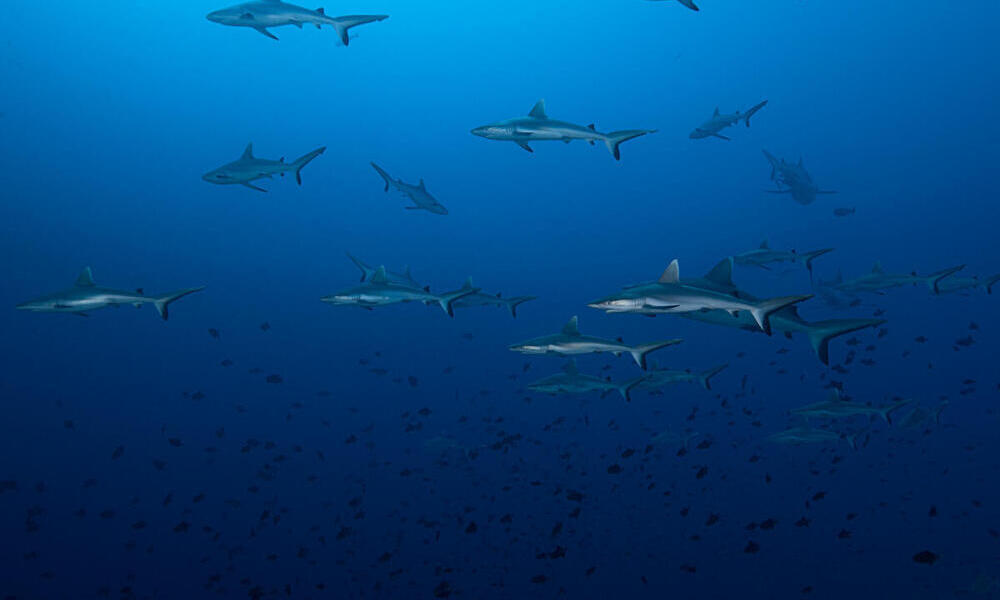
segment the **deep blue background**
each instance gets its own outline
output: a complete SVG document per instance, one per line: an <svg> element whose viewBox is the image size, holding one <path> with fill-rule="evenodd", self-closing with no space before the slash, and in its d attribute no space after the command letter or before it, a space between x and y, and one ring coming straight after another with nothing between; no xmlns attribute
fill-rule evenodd
<svg viewBox="0 0 1000 600"><path fill-rule="evenodd" d="M674 256L688 277L768 237L776 248L838 248L815 263L820 277L861 274L880 259L888 270L927 272L963 262L969 274L1000 272L996 246L998 3L862 3L702 1L700 14L669 2L366 3L327 7L330 14L387 13L390 20L360 27L349 48L339 47L331 30L275 28L280 41L205 21L210 1L5 3L5 37L0 55L0 255L5 266L0 307L68 286L87 264L101 285L154 292L207 284L207 291L177 302L166 324L149 308L99 311L88 319L0 310L0 480L17 480L18 491L0 494L0 592L20 598L92 597L102 585L148 597L218 594L242 598L255 583L268 590L291 584L294 597L426 597L443 580L461 597L600 596L794 597L807 585L818 599L851 593L938 598L999 572L996 470L996 299L982 294L934 298L923 289L897 290L840 314L815 299L801 308L805 317L869 316L876 305L887 310L889 337L858 334L878 364L832 375L859 401L911 396L929 407L946 394L952 405L928 435L873 426L871 443L855 454L843 446L768 446L763 437L786 426L786 409L823 398L821 368L802 339L787 342L677 319L601 315L584 304L629 282L654 278ZM624 405L618 398L525 397L524 384L559 369L558 359L535 359L528 374L506 344L556 330L575 313L585 333L643 341L684 336L685 344L652 356L679 369L730 363L711 393L686 385ZM538 295L513 321L499 309L467 309L451 321L435 308L408 306L368 312L323 305L318 297L357 283L347 250L374 264L405 265L436 290L456 287L469 275L489 292ZM625 144L618 164L599 146L535 143L535 154L469 135L471 127L524 114L543 96L551 116L602 129L657 128L660 132ZM249 140L261 158L295 157L324 144L329 150L304 170L301 188L288 178L263 182L269 193L207 185L199 175L238 156ZM819 186L840 191L804 208L773 194L761 148L792 160L802 156ZM406 182L419 180L451 211L447 218L403 209L404 199L384 194L371 160ZM771 103L729 142L686 138L714 110L745 109L763 99ZM737 283L759 296L808 291L806 272L792 267L769 273L738 270ZM667 447L641 458L651 435L687 426L711 437L713 446L678 457ZM637 373L625 358L587 357L580 368L624 379ZM424 442L445 433L478 456L446 451L447 467ZM501 433L524 436L507 453L487 448ZM580 517L571 519L567 488L585 492ZM974 347L955 350L971 319L979 325ZM932 568L910 560L923 548L942 555ZM774 532L745 531L746 523L778 519ZM29 507L42 508L35 533L24 528ZM277 525L259 526L264 509L285 514ZM248 437L277 444L240 453ZM278 468L272 481L256 477L265 463ZM957 394L965 379L978 380L976 393ZM858 207L850 219L831 215L839 206ZM822 489L828 497L805 510L805 501ZM833 345L834 362L848 351L842 339ZM743 553L748 538L762 545L759 554ZM565 559L535 558L565 546ZM808 529L791 525L804 514L814 520Z"/></svg>

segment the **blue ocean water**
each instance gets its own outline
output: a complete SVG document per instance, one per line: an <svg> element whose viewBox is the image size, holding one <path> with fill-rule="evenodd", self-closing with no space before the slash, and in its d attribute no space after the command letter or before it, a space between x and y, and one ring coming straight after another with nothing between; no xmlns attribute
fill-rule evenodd
<svg viewBox="0 0 1000 600"><path fill-rule="evenodd" d="M701 276L720 260L769 242L774 249L836 248L816 260L814 282L798 263L735 268L735 285L759 297L815 293L814 283L863 275L879 260L890 273L930 272L965 264L959 277L1000 273L995 231L1000 4L976 0L958 6L923 1L857 5L790 0L761 3L703 0L697 13L676 2L365 3L326 7L327 14L389 14L390 19L358 27L346 49L330 29L275 27L279 41L204 18L222 5L202 1L38 3L8 0L0 61L0 255L6 268L0 310L0 598L372 598L675 597L686 598L995 597L1000 589L997 453L996 297L981 289L945 295L908 285L831 304L820 294L797 307L804 319L881 318L888 322L833 339L829 366L820 363L803 337L766 336L671 316L607 315L586 304L632 283L656 279L676 257L682 278ZM508 345L561 329L576 314L583 333L633 343L683 337L684 343L649 355L660 366L698 371L728 363L709 389L683 382L657 393L546 395L526 387L563 367L562 357L516 355ZM485 292L539 297L520 306L516 320L500 307L457 308L455 317L420 303L366 309L322 304L320 297L360 284L346 252L396 271L406 266L434 292L457 289L469 275ZM474 127L526 114L543 97L549 116L607 131L640 128L659 131L622 144L619 162L599 144L532 142L533 153L469 134ZM177 301L164 323L149 306L109 308L79 316L13 310L21 302L70 286L86 265L99 285L154 294L199 285L207 289ZM825 399L832 382L854 401L883 407L896 398L913 399L890 425L875 417L809 421L845 438L800 445L776 444L767 437L801 423L788 410ZM250 141L257 157L292 159L322 145L328 150L294 177L256 180L267 192L208 184L200 175L237 158ZM805 165L820 188L838 192L804 206L776 193L762 150ZM421 180L450 214L405 210L407 199L384 191L372 161L407 183ZM687 138L714 111L744 110L767 99L748 129L740 123L721 132L732 140ZM580 371L621 382L642 374L628 356L578 356Z"/></svg>

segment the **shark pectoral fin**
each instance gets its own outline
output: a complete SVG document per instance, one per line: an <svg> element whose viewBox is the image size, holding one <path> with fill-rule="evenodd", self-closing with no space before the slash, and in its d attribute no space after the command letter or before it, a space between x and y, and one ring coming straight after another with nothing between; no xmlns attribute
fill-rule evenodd
<svg viewBox="0 0 1000 600"><path fill-rule="evenodd" d="M90 316L86 313L82 312L74 312L73 314L77 316L84 317L88 317Z"/></svg>
<svg viewBox="0 0 1000 600"><path fill-rule="evenodd" d="M532 148L525 142L518 141L514 142L523 149L529 152L533 153L533 152Z"/></svg>
<svg viewBox="0 0 1000 600"><path fill-rule="evenodd" d="M302 23L298 22L292 22L293 25L300 29L302 29Z"/></svg>
<svg viewBox="0 0 1000 600"><path fill-rule="evenodd" d="M275 40L280 39L268 31L265 27L260 26L258 27L254 27L254 29L265 36Z"/></svg>
<svg viewBox="0 0 1000 600"><path fill-rule="evenodd" d="M713 134L713 136L727 141L730 141L730 138L726 136L716 133Z"/></svg>
<svg viewBox="0 0 1000 600"><path fill-rule="evenodd" d="M267 193L267 190L256 186L247 182L241 184L251 189L261 192Z"/></svg>

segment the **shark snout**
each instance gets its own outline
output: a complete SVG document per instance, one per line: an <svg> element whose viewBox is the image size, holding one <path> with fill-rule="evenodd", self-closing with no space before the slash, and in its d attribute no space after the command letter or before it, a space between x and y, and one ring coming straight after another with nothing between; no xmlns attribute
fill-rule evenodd
<svg viewBox="0 0 1000 600"><path fill-rule="evenodd" d="M221 11L214 11L206 14L206 19L212 22L219 23L223 21L223 16Z"/></svg>
<svg viewBox="0 0 1000 600"><path fill-rule="evenodd" d="M477 127L470 130L470 134L482 137L486 137L488 127L482 126L481 127Z"/></svg>

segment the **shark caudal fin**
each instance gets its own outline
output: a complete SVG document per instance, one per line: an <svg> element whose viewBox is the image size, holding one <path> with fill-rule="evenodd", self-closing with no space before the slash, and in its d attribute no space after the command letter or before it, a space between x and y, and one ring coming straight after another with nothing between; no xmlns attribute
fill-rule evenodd
<svg viewBox="0 0 1000 600"><path fill-rule="evenodd" d="M712 390L710 381L713 377L728 367L728 364L723 364L703 372L698 375L698 380L706 390Z"/></svg>
<svg viewBox="0 0 1000 600"><path fill-rule="evenodd" d="M648 134L656 132L658 130L623 130L605 134L604 141L609 151L616 160L620 160L620 153L619 146L626 141Z"/></svg>
<svg viewBox="0 0 1000 600"><path fill-rule="evenodd" d="M463 287L462 289L437 296L437 302L449 317L454 317L453 303L459 299L479 292L481 288L469 287Z"/></svg>
<svg viewBox="0 0 1000 600"><path fill-rule="evenodd" d="M645 375L633 379L625 383L618 387L618 391L626 402L631 402L631 392L639 385L648 379L649 375Z"/></svg>
<svg viewBox="0 0 1000 600"><path fill-rule="evenodd" d="M833 319L806 324L804 330L816 355L824 365L829 365L829 341L835 338L861 329L878 327L887 321L880 319Z"/></svg>
<svg viewBox="0 0 1000 600"><path fill-rule="evenodd" d="M772 331L769 317L775 312L781 309L804 301L813 297L813 295L810 294L806 295L788 296L765 300L759 302L755 304L751 305L750 311L754 319L758 325L767 335L771 335Z"/></svg>
<svg viewBox="0 0 1000 600"><path fill-rule="evenodd" d="M1000 280L1000 274L991 276L985 279L982 285L984 286L988 294L992 294L992 289L994 285Z"/></svg>
<svg viewBox="0 0 1000 600"><path fill-rule="evenodd" d="M384 191L387 192L389 191L392 180L391 176L374 162L370 162L371 165L375 170L382 178L385 184Z"/></svg>
<svg viewBox="0 0 1000 600"><path fill-rule="evenodd" d="M930 274L925 279L926 282L931 291L935 294L939 294L940 292L938 285L941 280L965 268L964 264Z"/></svg>
<svg viewBox="0 0 1000 600"><path fill-rule="evenodd" d="M891 416L893 412L912 403L913 399L904 399L906 400L901 400L887 407L879 409L880 416L885 420L887 424L891 425L893 424Z"/></svg>
<svg viewBox="0 0 1000 600"><path fill-rule="evenodd" d="M681 343L683 339L674 339L665 341L646 344L642 344L629 348L629 352L639 367L643 370L647 370L647 365L646 356L650 353L656 350Z"/></svg>
<svg viewBox="0 0 1000 600"><path fill-rule="evenodd" d="M695 4L693 0L679 0L680 3L686 7L694 11L698 11L700 10Z"/></svg>
<svg viewBox="0 0 1000 600"><path fill-rule="evenodd" d="M327 148L324 146L310 152L300 157L293 162L292 165L294 169L297 183L300 185L302 184L301 171L306 165L318 156L324 153Z"/></svg>
<svg viewBox="0 0 1000 600"><path fill-rule="evenodd" d="M192 288L170 293L155 297L153 301L155 307L163 320L168 320L168 306L173 302L185 296L206 289L203 285L202 287Z"/></svg>
<svg viewBox="0 0 1000 600"><path fill-rule="evenodd" d="M371 278L375 271L372 267L351 254L349 251L346 255L359 269L362 273L360 282L363 282Z"/></svg>
<svg viewBox="0 0 1000 600"><path fill-rule="evenodd" d="M757 112L767 105L768 101L764 100L758 104L748 110L745 114L741 115L748 129L750 125L750 118Z"/></svg>
<svg viewBox="0 0 1000 600"><path fill-rule="evenodd" d="M352 15L334 18L331 24L335 29L344 46L349 46L349 30L354 27L372 22L381 21L388 18L388 15Z"/></svg>
<svg viewBox="0 0 1000 600"><path fill-rule="evenodd" d="M833 251L833 248L826 248L824 249L816 250L799 255L800 258L804 263L810 275L810 281L812 281L813 271L812 261L820 256Z"/></svg>
<svg viewBox="0 0 1000 600"><path fill-rule="evenodd" d="M517 317L517 307L522 303L537 299L537 297L531 296L519 296L505 299L502 300L506 303L513 319Z"/></svg>

